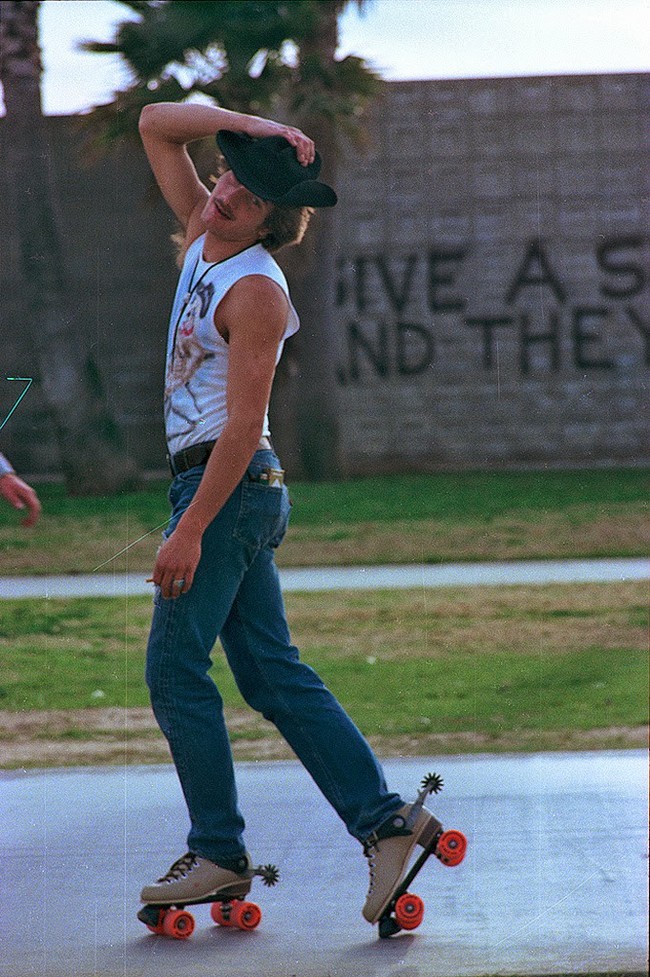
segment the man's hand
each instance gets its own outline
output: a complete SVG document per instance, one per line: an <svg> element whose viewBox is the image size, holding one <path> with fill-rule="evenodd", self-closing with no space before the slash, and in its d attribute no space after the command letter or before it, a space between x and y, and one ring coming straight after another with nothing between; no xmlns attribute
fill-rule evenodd
<svg viewBox="0 0 650 977"><path fill-rule="evenodd" d="M174 599L189 591L192 585L194 577L201 555L201 538L200 534L183 531L180 525L162 545L157 554L153 572L153 582L161 588L162 596L167 599Z"/></svg>
<svg viewBox="0 0 650 977"><path fill-rule="evenodd" d="M27 508L28 514L22 521L23 526L30 527L35 525L41 513L41 505L35 491L15 474L8 473L0 477L0 495L15 508L21 510Z"/></svg>
<svg viewBox="0 0 650 977"><path fill-rule="evenodd" d="M315 158L315 145L313 140L296 127L291 126L255 117L250 117L242 128L248 135L258 138L273 136L282 136L294 147L298 161L304 166L313 163Z"/></svg>

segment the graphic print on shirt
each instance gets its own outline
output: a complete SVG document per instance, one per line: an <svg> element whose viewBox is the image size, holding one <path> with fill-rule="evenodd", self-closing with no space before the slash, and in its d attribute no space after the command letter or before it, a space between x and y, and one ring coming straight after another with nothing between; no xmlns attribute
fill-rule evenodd
<svg viewBox="0 0 650 977"><path fill-rule="evenodd" d="M165 435L168 453L172 455L193 445L218 439L228 422L227 387L230 348L227 341L216 328L215 315L220 303L237 282L250 276L263 276L277 283L287 297L289 307L284 334L277 347L276 364L280 358L285 341L299 329L299 319L290 299L287 283L283 272L263 245L256 244L220 262L209 263L203 258L204 234L189 246L178 283L168 329L165 374ZM263 423L263 434L269 436L268 404Z"/></svg>
<svg viewBox="0 0 650 977"><path fill-rule="evenodd" d="M204 348L197 333L200 319L204 317L208 311L215 287L210 283L199 283L191 295L178 324L173 354L169 359L165 385L165 417L168 422L172 416L185 422L182 427L176 423L177 434L190 434L200 422L200 408L197 400L198 392L193 390L192 383L203 363L212 358L214 354ZM172 398L172 394L177 392L183 388L186 396Z"/></svg>

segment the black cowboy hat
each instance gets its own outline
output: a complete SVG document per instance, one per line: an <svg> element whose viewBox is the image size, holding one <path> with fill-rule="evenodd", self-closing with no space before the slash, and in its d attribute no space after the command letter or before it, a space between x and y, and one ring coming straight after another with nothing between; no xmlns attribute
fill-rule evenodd
<svg viewBox="0 0 650 977"><path fill-rule="evenodd" d="M331 187L316 180L321 168L321 157L317 152L313 163L304 166L298 161L294 147L282 136L253 138L248 135L228 130L221 130L217 133L216 141L228 164L241 184L261 198L283 206L294 207L329 207L337 204L337 195Z"/></svg>

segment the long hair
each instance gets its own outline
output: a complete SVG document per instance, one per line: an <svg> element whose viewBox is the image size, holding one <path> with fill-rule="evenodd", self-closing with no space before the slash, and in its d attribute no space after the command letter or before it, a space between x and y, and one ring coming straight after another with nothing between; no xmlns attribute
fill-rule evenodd
<svg viewBox="0 0 650 977"><path fill-rule="evenodd" d="M284 247L298 244L302 241L315 208L307 207L286 207L275 204L272 208L265 223L268 233L260 242L264 247L272 253L277 251Z"/></svg>

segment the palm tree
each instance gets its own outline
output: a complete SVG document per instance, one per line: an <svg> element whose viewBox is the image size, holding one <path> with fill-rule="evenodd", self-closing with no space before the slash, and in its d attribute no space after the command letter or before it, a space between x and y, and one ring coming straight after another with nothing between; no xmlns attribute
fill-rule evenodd
<svg viewBox="0 0 650 977"><path fill-rule="evenodd" d="M6 110L6 160L15 218L20 237L22 278L21 285L28 311L26 317L44 398L52 415L68 490L76 495L113 491L134 480L134 463L125 458L114 424L108 418L101 392L100 374L70 313L62 246L52 201L47 141L40 96L41 61L38 40L38 2L13 2L2 0L0 7L0 73Z"/></svg>
<svg viewBox="0 0 650 977"><path fill-rule="evenodd" d="M365 0L222 0L218 3L177 0L154 2L125 2L139 16L118 26L114 42L85 44L87 51L118 53L125 58L136 80L130 88L117 93L113 102L92 112L88 121L100 138L108 142L137 135L137 120L143 105L152 101L175 101L197 92L230 109L273 116L298 124L314 138L328 166L322 177L336 184L336 162L342 135L359 135L362 109L380 88L378 78L361 59L349 56L337 62L338 18L351 1L363 8ZM334 215L320 212L300 250L299 260L287 259L303 326L295 342L299 366L287 402L299 404L295 420L302 473L313 480L341 475L336 373L336 326L334 302Z"/></svg>

